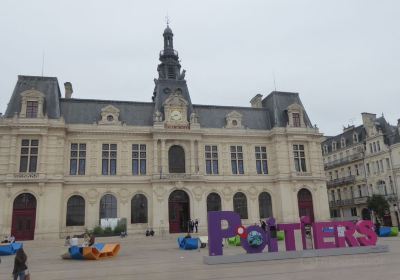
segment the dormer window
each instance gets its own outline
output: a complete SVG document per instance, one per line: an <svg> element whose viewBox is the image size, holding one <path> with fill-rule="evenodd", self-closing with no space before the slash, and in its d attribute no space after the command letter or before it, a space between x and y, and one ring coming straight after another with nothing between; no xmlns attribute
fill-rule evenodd
<svg viewBox="0 0 400 280"><path fill-rule="evenodd" d="M345 138L341 138L341 148L347 147L346 146L346 142Z"/></svg>
<svg viewBox="0 0 400 280"><path fill-rule="evenodd" d="M295 127L299 127L301 126L300 117L300 113L292 113L293 122L293 126Z"/></svg>
<svg viewBox="0 0 400 280"><path fill-rule="evenodd" d="M243 128L242 125L242 114L236 111L231 111L233 112L228 113L225 118L226 120L226 128Z"/></svg>
<svg viewBox="0 0 400 280"><path fill-rule="evenodd" d="M335 142L336 141L332 142L332 151L336 151L337 147L337 143Z"/></svg>
<svg viewBox="0 0 400 280"><path fill-rule="evenodd" d="M21 93L21 110L19 116L22 118L43 118L44 115L43 112L44 94L36 90L32 89L33 90L28 90Z"/></svg>
<svg viewBox="0 0 400 280"><path fill-rule="evenodd" d="M303 107L300 105L296 103L294 103L287 107L288 125L290 127L304 127L305 125L304 119L303 116Z"/></svg>
<svg viewBox="0 0 400 280"><path fill-rule="evenodd" d="M112 105L109 105L101 109L101 120L99 120L98 124L105 125L121 125L121 121L119 119L120 110L116 107Z"/></svg>
<svg viewBox="0 0 400 280"><path fill-rule="evenodd" d="M27 101L26 108L26 117L29 118L37 118L38 112L38 101Z"/></svg>
<svg viewBox="0 0 400 280"><path fill-rule="evenodd" d="M358 143L358 137L357 133L354 133L353 136L353 141L354 143Z"/></svg>

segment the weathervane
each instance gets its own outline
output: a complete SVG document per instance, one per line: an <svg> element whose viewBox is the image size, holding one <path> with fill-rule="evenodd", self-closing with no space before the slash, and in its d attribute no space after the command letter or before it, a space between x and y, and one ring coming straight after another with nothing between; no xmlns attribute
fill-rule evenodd
<svg viewBox="0 0 400 280"><path fill-rule="evenodd" d="M165 18L167 26L169 26L170 21L171 22L169 17L168 12Z"/></svg>

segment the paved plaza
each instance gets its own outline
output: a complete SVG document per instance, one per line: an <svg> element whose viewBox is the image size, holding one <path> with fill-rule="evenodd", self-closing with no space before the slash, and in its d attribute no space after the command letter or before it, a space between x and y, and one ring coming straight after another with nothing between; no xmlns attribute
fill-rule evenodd
<svg viewBox="0 0 400 280"><path fill-rule="evenodd" d="M132 236L122 239L116 237L98 238L97 242L118 242L122 245L120 253L116 258L97 261L62 260L59 256L66 251L62 240L49 242L37 241L30 241L23 243L28 256L28 265L33 280L38 279L42 280L51 279L57 280L66 279L139 279L143 280L174 279L244 279L248 280L269 279L364 279L398 279L400 274L400 237L381 238L378 244L389 245L390 249L389 253L327 257L234 264L220 265L205 265L202 258L208 253L207 248L193 251L183 251L178 249L175 234L164 238L157 237L149 238L138 236ZM2 256L0 267L0 280L11 279L11 273L13 266L14 256ZM224 253L229 254L243 253L243 249L239 247L224 247ZM280 248L284 248L284 244L280 242Z"/></svg>

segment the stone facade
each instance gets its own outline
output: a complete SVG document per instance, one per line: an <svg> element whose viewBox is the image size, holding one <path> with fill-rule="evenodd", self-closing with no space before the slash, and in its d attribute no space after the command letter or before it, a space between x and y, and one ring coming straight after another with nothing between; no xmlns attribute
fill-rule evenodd
<svg viewBox="0 0 400 280"><path fill-rule="evenodd" d="M142 233L148 228L152 228L157 232L182 232L182 227L172 231L171 220L174 214L184 215L185 219L198 219L200 230L206 230L207 201L210 193L219 194L221 210L234 210L234 195L240 191L246 198L247 219L243 219L243 224L253 224L260 219L260 194L268 191L272 204L272 214L280 222L298 222L299 213L298 192L306 188L312 195L311 207L316 220L323 220L329 217L325 177L320 150L322 136L309 120L297 93L273 92L263 99L258 95L259 102L253 107L209 106L192 104L176 51L172 49L172 32L169 27L164 32L164 49L160 54L159 76L156 80L152 103L76 99L72 97L72 84L66 83L66 98L61 98L57 78L20 76L5 114L0 120L0 233L6 234L17 231L27 223L24 215L30 215L34 225L29 225L34 231L32 238L58 238L98 226L101 216L127 218L128 224L128 233ZM79 196L84 202L82 207L70 205L81 211L74 218L82 217L82 224L68 226L68 204L72 196ZM132 222L136 207L133 198L138 194L144 195L146 203L137 206L145 209L146 217L139 222ZM182 204L171 202L171 193L177 190L184 191L188 197L187 209L181 210ZM116 199L115 208L101 215L101 200L105 194L110 194ZM16 201L20 194L30 194L36 199L34 210L28 210L26 198ZM217 161L217 169L208 164L208 148L212 149L212 165ZM266 151L264 159L258 149ZM174 155L173 149L180 150Z"/></svg>
<svg viewBox="0 0 400 280"><path fill-rule="evenodd" d="M399 126L392 126L388 124L384 117L376 118L376 114L362 113L363 124L357 127L351 126L344 128L343 133L326 139L322 144L322 148L329 200L331 216L332 218L342 220L369 219L371 214L367 207L367 200L374 194L383 194L390 204L385 221L386 225L398 225L399 221L398 203L400 159L400 147Z"/></svg>

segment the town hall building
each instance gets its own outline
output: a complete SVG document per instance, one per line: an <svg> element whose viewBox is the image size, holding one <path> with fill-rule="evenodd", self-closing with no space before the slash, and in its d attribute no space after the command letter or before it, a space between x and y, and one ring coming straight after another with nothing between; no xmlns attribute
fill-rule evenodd
<svg viewBox="0 0 400 280"><path fill-rule="evenodd" d="M92 229L104 218L126 218L128 234L143 233L148 228L153 228L156 233L163 231L171 233L186 232L189 219L198 219L200 231L207 229L207 211L230 210L239 213L245 225L253 224L261 219L273 216L280 222L295 222L304 214L318 220L329 219L329 207L321 148L322 135L311 122L297 93L275 91L264 97L260 93L251 98L249 107L192 104L192 99L197 93L190 94L177 52L174 48L172 31L168 25L163 34L164 47L159 56L160 62L153 93L143 94L148 102L85 99L73 97L72 83L64 83L65 91L63 97L56 77L19 76L5 113L0 119L0 234L12 234L19 240L58 238Z"/></svg>

